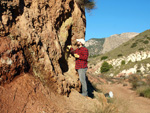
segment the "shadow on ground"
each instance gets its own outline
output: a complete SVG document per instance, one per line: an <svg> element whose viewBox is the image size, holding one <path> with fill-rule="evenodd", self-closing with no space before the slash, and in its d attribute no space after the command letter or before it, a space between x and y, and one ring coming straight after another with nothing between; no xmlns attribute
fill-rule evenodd
<svg viewBox="0 0 150 113"><path fill-rule="evenodd" d="M88 96L92 98L94 98L94 96L93 92L97 90L93 87L93 86L91 82L89 80L87 76L86 78L87 84Z"/></svg>

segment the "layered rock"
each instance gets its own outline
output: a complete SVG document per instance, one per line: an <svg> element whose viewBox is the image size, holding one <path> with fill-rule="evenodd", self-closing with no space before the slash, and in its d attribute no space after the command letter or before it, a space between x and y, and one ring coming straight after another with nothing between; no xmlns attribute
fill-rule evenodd
<svg viewBox="0 0 150 113"><path fill-rule="evenodd" d="M86 22L85 17L85 13L75 1L76 0L68 0L64 1L60 0L54 1L56 0L15 0L11 1L7 0L1 0L0 3L0 48L0 69L1 67L0 76L0 83L2 84L8 81L9 82L13 80L13 78L20 74L20 73L29 72L33 75L39 78L42 82L46 84L55 91L59 92L61 94L69 94L72 87L79 91L80 89L80 83L76 72L74 66L74 58L66 53L65 50L67 45L75 43L76 38L84 38Z"/></svg>

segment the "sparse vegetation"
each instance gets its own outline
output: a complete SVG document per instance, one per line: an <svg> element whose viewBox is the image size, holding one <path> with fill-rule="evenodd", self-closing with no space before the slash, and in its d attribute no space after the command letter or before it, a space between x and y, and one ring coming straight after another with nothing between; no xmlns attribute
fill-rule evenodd
<svg viewBox="0 0 150 113"><path fill-rule="evenodd" d="M143 79L146 79L146 82L144 81L140 75L131 75L129 78L129 82L131 83L134 90L136 90L139 95L145 97L150 98L150 80L149 82L150 78L150 75Z"/></svg>
<svg viewBox="0 0 150 113"><path fill-rule="evenodd" d="M103 56L102 55L101 60L105 60L109 57L107 56Z"/></svg>
<svg viewBox="0 0 150 113"><path fill-rule="evenodd" d="M145 44L148 44L149 42L150 41L146 40L142 42Z"/></svg>
<svg viewBox="0 0 150 113"><path fill-rule="evenodd" d="M89 11L95 8L95 4L94 0L76 0L77 3L83 8L87 9Z"/></svg>
<svg viewBox="0 0 150 113"><path fill-rule="evenodd" d="M149 40L150 40L150 37L145 37Z"/></svg>
<svg viewBox="0 0 150 113"><path fill-rule="evenodd" d="M150 47L150 41L148 44L144 44L143 41L146 40L150 39L150 30L146 30L148 31L145 31L141 33L132 39L128 41L114 49L100 56L99 55L100 59L102 56L108 56L110 60L111 59L114 59L119 57L120 55L121 57L121 54L126 57L127 56L130 54L135 53L137 51L139 51L139 48L144 48L144 51L150 51L149 45ZM146 36L144 39L145 34ZM149 37L148 39L146 38ZM98 59L98 57L96 58Z"/></svg>
<svg viewBox="0 0 150 113"><path fill-rule="evenodd" d="M94 58L100 55L90 55L89 58Z"/></svg>
<svg viewBox="0 0 150 113"><path fill-rule="evenodd" d="M101 67L101 71L100 69L101 73L108 72L112 67L112 65L108 64L105 60L105 63L104 61Z"/></svg>
<svg viewBox="0 0 150 113"><path fill-rule="evenodd" d="M138 75L130 75L129 77L129 81L132 85L133 89L135 89L142 84L141 81L141 77Z"/></svg>
<svg viewBox="0 0 150 113"><path fill-rule="evenodd" d="M107 105L104 107L105 106L101 107L97 107L96 111L94 112L97 113L117 113L118 112L118 108L114 105L113 104L109 104Z"/></svg>
<svg viewBox="0 0 150 113"><path fill-rule="evenodd" d="M122 54L118 54L118 57L122 57L123 55Z"/></svg>
<svg viewBox="0 0 150 113"><path fill-rule="evenodd" d="M150 98L150 86L146 85L148 86L142 86L137 88L137 93L141 96L145 97Z"/></svg>
<svg viewBox="0 0 150 113"><path fill-rule="evenodd" d="M144 50L144 48L139 48L140 51Z"/></svg>
<svg viewBox="0 0 150 113"><path fill-rule="evenodd" d="M137 46L137 42L136 42L132 44L131 47L132 48L136 47Z"/></svg>
<svg viewBox="0 0 150 113"><path fill-rule="evenodd" d="M149 74L146 78L146 82L150 87L150 76Z"/></svg>
<svg viewBox="0 0 150 113"><path fill-rule="evenodd" d="M121 65L125 65L125 60L122 60Z"/></svg>

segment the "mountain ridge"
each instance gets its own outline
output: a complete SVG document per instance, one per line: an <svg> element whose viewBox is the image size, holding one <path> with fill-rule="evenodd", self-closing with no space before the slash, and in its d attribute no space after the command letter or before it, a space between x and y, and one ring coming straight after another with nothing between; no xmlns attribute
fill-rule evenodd
<svg viewBox="0 0 150 113"><path fill-rule="evenodd" d="M123 43L127 42L129 40L134 37L138 35L140 33L130 32L126 32L128 33L116 34L109 36L111 37L101 38L93 38L87 41L86 40L85 46L89 49L89 53L91 57L92 56L103 54L112 50L113 49L114 49Z"/></svg>

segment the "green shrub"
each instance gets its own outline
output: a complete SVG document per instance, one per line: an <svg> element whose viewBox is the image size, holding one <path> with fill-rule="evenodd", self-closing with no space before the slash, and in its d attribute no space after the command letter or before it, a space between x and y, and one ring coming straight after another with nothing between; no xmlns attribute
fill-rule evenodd
<svg viewBox="0 0 150 113"><path fill-rule="evenodd" d="M132 61L130 59L128 63L131 63Z"/></svg>
<svg viewBox="0 0 150 113"><path fill-rule="evenodd" d="M124 56L121 54L116 55L119 57Z"/></svg>
<svg viewBox="0 0 150 113"><path fill-rule="evenodd" d="M105 60L109 57L108 56L105 56L101 57L101 60Z"/></svg>
<svg viewBox="0 0 150 113"><path fill-rule="evenodd" d="M137 43L133 43L131 46L131 48L133 48L137 46Z"/></svg>
<svg viewBox="0 0 150 113"><path fill-rule="evenodd" d="M122 60L121 65L125 65L125 60Z"/></svg>
<svg viewBox="0 0 150 113"><path fill-rule="evenodd" d="M100 73L108 72L112 67L112 65L108 64L106 61L104 62L103 63L100 70L102 72Z"/></svg>
<svg viewBox="0 0 150 113"><path fill-rule="evenodd" d="M143 40L141 39L139 39L135 41L137 42L135 43L139 42L143 42Z"/></svg>
<svg viewBox="0 0 150 113"><path fill-rule="evenodd" d="M143 85L143 81L142 83L141 78L139 75L130 75L129 77L129 81L132 85L133 89L137 89L136 88Z"/></svg>
<svg viewBox="0 0 150 113"><path fill-rule="evenodd" d="M100 55L90 55L89 58L94 58Z"/></svg>
<svg viewBox="0 0 150 113"><path fill-rule="evenodd" d="M142 70L137 70L138 73L142 72L140 71Z"/></svg>
<svg viewBox="0 0 150 113"><path fill-rule="evenodd" d="M149 42L150 41L146 40L142 42L145 44L148 44Z"/></svg>
<svg viewBox="0 0 150 113"><path fill-rule="evenodd" d="M145 97L150 98L150 86L142 86L138 88L137 89L137 93L141 96Z"/></svg>
<svg viewBox="0 0 150 113"><path fill-rule="evenodd" d="M149 86L150 86L150 76L149 74L146 78L146 81Z"/></svg>
<svg viewBox="0 0 150 113"><path fill-rule="evenodd" d="M144 48L139 48L140 51L144 50Z"/></svg>
<svg viewBox="0 0 150 113"><path fill-rule="evenodd" d="M150 40L150 37L147 37L148 40Z"/></svg>

